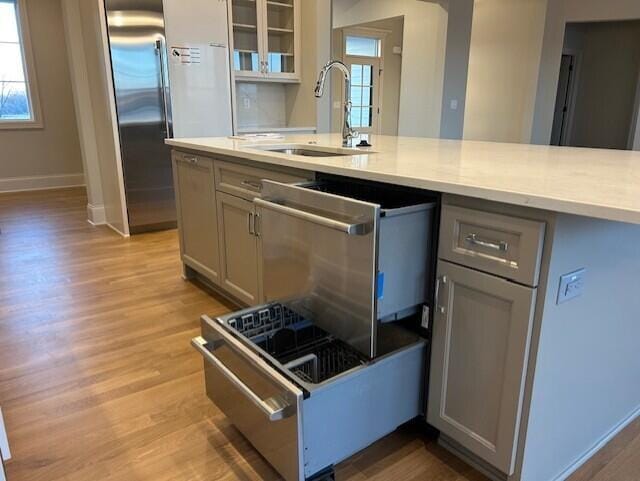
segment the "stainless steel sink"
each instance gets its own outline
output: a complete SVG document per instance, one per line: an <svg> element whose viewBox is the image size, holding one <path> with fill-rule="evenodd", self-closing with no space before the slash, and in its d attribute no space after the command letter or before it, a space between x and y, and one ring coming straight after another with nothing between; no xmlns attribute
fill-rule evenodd
<svg viewBox="0 0 640 481"><path fill-rule="evenodd" d="M343 156L354 155L354 153L347 153L324 151L318 150L314 150L302 148L277 148L275 149L268 149L269 151L274 152L280 153L288 155L292 155L312 157L324 157Z"/></svg>
<svg viewBox="0 0 640 481"><path fill-rule="evenodd" d="M310 157L332 157L362 155L367 155L374 152L361 150L354 148L339 148L331 146L324 146L312 144L268 144L266 145L248 145L244 147L248 149L266 151L288 155Z"/></svg>

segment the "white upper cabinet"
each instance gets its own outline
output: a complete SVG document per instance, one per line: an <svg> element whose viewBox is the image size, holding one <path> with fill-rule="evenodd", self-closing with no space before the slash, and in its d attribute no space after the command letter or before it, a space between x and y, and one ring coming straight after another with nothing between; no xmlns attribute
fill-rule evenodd
<svg viewBox="0 0 640 481"><path fill-rule="evenodd" d="M232 48L232 64L236 80L288 82L300 82L300 55L301 49L300 22L300 0L230 0L230 24Z"/></svg>

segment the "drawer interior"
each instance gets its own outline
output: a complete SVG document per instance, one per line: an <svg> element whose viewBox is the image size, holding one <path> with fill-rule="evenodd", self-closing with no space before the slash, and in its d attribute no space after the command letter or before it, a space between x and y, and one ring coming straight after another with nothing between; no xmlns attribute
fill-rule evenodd
<svg viewBox="0 0 640 481"><path fill-rule="evenodd" d="M248 312L226 319L226 324L280 364L280 366L306 384L320 384L340 374L367 363L368 359L348 344L335 338L331 334L316 326L308 320L281 304L273 304L263 308Z"/></svg>
<svg viewBox="0 0 640 481"><path fill-rule="evenodd" d="M336 338L328 332L315 325L309 320L280 303L276 303L252 309L244 310L220 319L221 322L258 350L268 360L302 387L310 391L335 377L352 370L369 365L372 361L349 344ZM418 335L398 325L379 325L377 343L378 358L386 356L422 341Z"/></svg>
<svg viewBox="0 0 640 481"><path fill-rule="evenodd" d="M307 186L309 189L367 202L379 205L384 213L388 212L392 214L393 210L419 205L435 203L437 199L436 195L421 190L406 188L400 188L383 183L358 181L353 179L346 179L331 176L321 178L316 182Z"/></svg>

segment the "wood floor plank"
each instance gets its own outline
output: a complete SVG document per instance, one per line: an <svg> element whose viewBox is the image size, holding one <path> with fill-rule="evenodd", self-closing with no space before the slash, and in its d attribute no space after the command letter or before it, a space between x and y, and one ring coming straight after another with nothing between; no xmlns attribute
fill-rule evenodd
<svg viewBox="0 0 640 481"><path fill-rule="evenodd" d="M6 467L9 481L228 481L279 480L279 476L205 395L201 360L188 343L199 332L199 316L204 313L216 316L227 312L234 307L198 286L182 280L176 231L147 234L125 239L106 227L94 227L86 222L86 196L82 189L0 194L0 401L8 428L13 457ZM384 480L486 481L485 477L436 445L419 427L409 424L341 464L337 469L338 481ZM626 481L640 458L629 449L639 447L640 427L621 435L617 444L589 468L585 467L574 481Z"/></svg>

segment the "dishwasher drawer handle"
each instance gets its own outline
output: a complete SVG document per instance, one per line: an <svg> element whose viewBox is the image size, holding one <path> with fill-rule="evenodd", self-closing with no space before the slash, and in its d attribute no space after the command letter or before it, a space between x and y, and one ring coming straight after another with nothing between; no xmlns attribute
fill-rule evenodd
<svg viewBox="0 0 640 481"><path fill-rule="evenodd" d="M494 241L484 240L480 238L477 234L471 232L465 239L468 243L482 247L502 252L507 252L509 248L508 242L502 241Z"/></svg>
<svg viewBox="0 0 640 481"><path fill-rule="evenodd" d="M196 337L190 342L193 346L205 359L208 362L214 366L234 385L255 405L266 414L270 421L278 421L286 418L290 407L272 398L265 400L262 399L256 394L227 367L215 356L206 348L207 342L203 337Z"/></svg>
<svg viewBox="0 0 640 481"><path fill-rule="evenodd" d="M277 203L262 199L256 198L254 201L255 205L307 221L311 222L318 225L342 232L348 235L366 235L372 231L372 222L356 223L352 224L343 222L333 219L308 212Z"/></svg>

